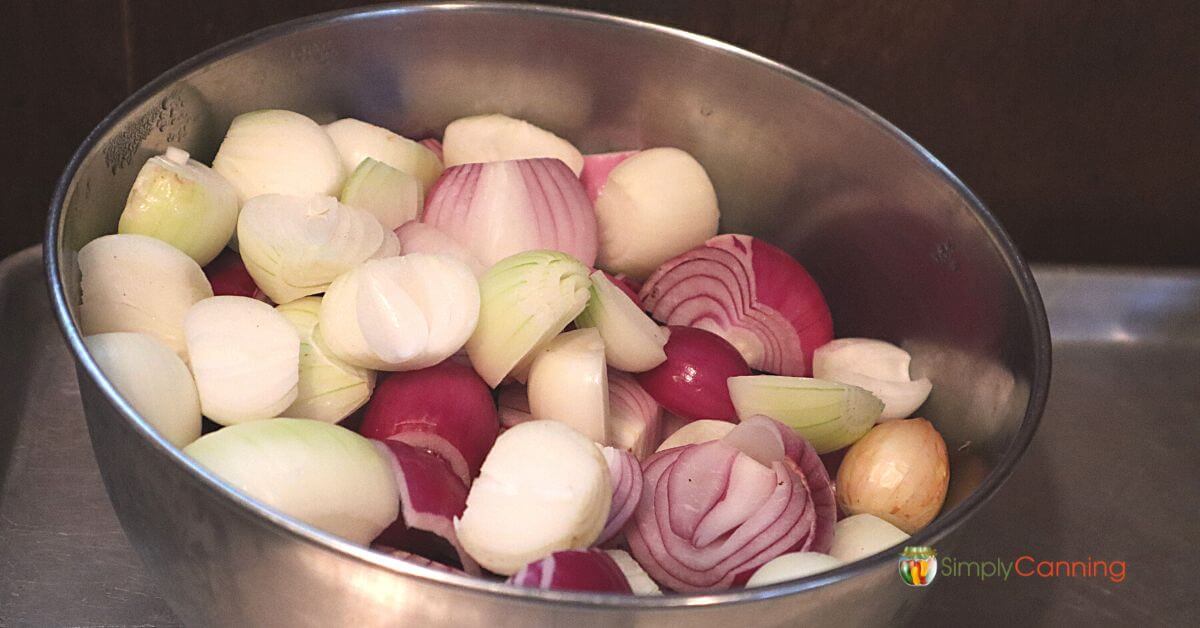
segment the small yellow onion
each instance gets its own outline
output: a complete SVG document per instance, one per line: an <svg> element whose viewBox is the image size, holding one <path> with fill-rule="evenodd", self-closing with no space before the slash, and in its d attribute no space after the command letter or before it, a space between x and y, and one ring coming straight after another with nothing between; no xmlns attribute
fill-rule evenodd
<svg viewBox="0 0 1200 628"><path fill-rule="evenodd" d="M300 337L299 377L297 398L282 414L286 416L336 423L348 416L367 402L371 395L376 379L375 372L348 364L335 356L325 347L318 326L321 297L306 297L275 307L292 324Z"/></svg>
<svg viewBox="0 0 1200 628"><path fill-rule="evenodd" d="M911 534L925 526L938 514L945 500L949 479L949 466L945 442L936 429L924 418L884 422L876 426L848 450L837 475L837 497L842 509L849 514L872 514Z"/></svg>

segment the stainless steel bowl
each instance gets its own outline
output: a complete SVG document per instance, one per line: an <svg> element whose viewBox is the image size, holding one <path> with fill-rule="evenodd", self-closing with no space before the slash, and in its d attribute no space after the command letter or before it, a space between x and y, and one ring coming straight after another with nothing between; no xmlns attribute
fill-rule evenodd
<svg viewBox="0 0 1200 628"><path fill-rule="evenodd" d="M845 96L791 69L717 41L668 28L586 12L519 5L457 4L396 6L322 15L265 29L212 49L174 68L134 94L100 123L70 160L52 200L44 258L55 312L75 358L92 440L108 490L124 529L180 618L192 625L419 625L650 624L681 622L697 626L883 623L907 612L920 597L897 578L895 552L883 553L817 576L764 588L701 595L636 598L594 594L531 591L424 569L352 545L264 508L195 465L151 431L107 381L82 345L75 308L79 295L75 254L86 241L114 230L128 189L142 162L171 144L210 159L232 116L269 106L297 110L323 121L352 115L420 138L463 115L497 111L534 121L574 141L584 152L671 144L689 151L707 167L719 192L724 231L756 234L794 253L826 290L838 334L889 338L914 352L914 369L935 381L933 396L920 412L935 421L954 453L950 501L942 515L910 542L945 547L946 535L965 522L1003 483L1034 434L1049 383L1050 347L1042 303L1029 271L999 225L965 186L903 133Z"/></svg>

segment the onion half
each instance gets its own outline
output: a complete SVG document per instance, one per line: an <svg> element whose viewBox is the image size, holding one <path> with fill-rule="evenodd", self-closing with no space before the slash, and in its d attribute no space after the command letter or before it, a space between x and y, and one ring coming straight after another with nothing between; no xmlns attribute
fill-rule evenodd
<svg viewBox="0 0 1200 628"><path fill-rule="evenodd" d="M667 357L663 349L668 337L667 331L659 326L645 314L636 303L602 271L595 271L590 276L591 284L591 295L588 305L576 320L576 325L581 328L595 328L603 339L606 360L613 368L632 373L647 371L666 361Z"/></svg>
<svg viewBox="0 0 1200 628"><path fill-rule="evenodd" d="M883 402L884 408L879 420L884 421L909 417L926 400L932 389L932 384L928 378L912 380L909 370L911 357L907 351L885 341L861 338L844 338L834 340L817 349L813 358L813 369L815 377L857 386L869 391Z"/></svg>
<svg viewBox="0 0 1200 628"><path fill-rule="evenodd" d="M417 142L403 137L387 129L352 118L345 118L323 126L325 131L335 145L346 173L354 172L367 158L376 160L418 179L425 190L432 185L442 171L440 159L431 150Z"/></svg>
<svg viewBox="0 0 1200 628"><path fill-rule="evenodd" d="M344 204L364 210L372 214L385 230L394 230L406 222L418 218L424 203L424 191L421 183L416 177L368 157L354 170L341 190L339 201Z"/></svg>
<svg viewBox="0 0 1200 628"><path fill-rule="evenodd" d="M632 589L623 571L610 555L599 549L559 551L526 565L508 579L508 583L524 587L541 589L633 594Z"/></svg>
<svg viewBox="0 0 1200 628"><path fill-rule="evenodd" d="M749 375L750 369L738 351L720 336L698 328L671 326L664 350L667 358L665 362L649 370L636 375L638 382L660 404L669 411L688 420L705 419L719 419L733 421L736 413L730 397L730 390L727 383L730 379Z"/></svg>
<svg viewBox="0 0 1200 628"><path fill-rule="evenodd" d="M336 195L342 186L346 173L336 147L322 127L304 115L286 110L260 110L239 115L233 119L213 161L213 169L231 183L242 202L264 194L311 195Z"/></svg>
<svg viewBox="0 0 1200 628"><path fill-rule="evenodd" d="M602 444L608 443L607 422L609 407L609 395L605 357L605 345L596 329L578 329L561 334L536 353L529 368L527 393L531 415L538 420L553 420L566 423L595 442Z"/></svg>
<svg viewBox="0 0 1200 628"><path fill-rule="evenodd" d="M764 415L781 422L790 427L815 447L818 453L828 453L850 445L867 433L879 418L883 404L869 392L854 386L810 378L761 375L757 376L733 377L728 380L728 389L738 417L744 420L755 415Z"/></svg>
<svg viewBox="0 0 1200 628"><path fill-rule="evenodd" d="M640 386L632 375L609 368L608 373L608 385L609 407L608 424L609 442L613 447L630 452L637 460L643 460L653 452L662 438L662 410L658 403ZM505 404L505 391L502 387L500 395L501 406Z"/></svg>
<svg viewBox="0 0 1200 628"><path fill-rule="evenodd" d="M550 158L562 161L577 178L582 170L584 161L580 152L567 141L526 121L516 119L500 114L491 114L467 117L453 121L446 127L442 142L443 158L446 166L451 167L463 164L538 158Z"/></svg>

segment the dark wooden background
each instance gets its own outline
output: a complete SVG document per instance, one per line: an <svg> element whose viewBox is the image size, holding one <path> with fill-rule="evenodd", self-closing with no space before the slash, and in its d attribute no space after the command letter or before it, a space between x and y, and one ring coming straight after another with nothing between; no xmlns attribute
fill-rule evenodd
<svg viewBox="0 0 1200 628"><path fill-rule="evenodd" d="M992 208L1028 257L1036 261L1200 265L1200 2L1191 0L929 0L894 2L873 0L570 0L560 3L634 17L710 35L777 59L839 88L907 131L963 178ZM0 211L0 256L39 240L52 186L67 158L89 130L126 95L178 61L235 35L290 18L363 3L355 0L0 0L0 138L4 156Z"/></svg>

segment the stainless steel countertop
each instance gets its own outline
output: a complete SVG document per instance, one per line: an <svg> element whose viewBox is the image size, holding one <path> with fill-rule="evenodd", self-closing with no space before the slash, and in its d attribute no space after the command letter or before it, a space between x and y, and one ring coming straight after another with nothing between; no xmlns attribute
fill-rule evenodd
<svg viewBox="0 0 1200 628"><path fill-rule="evenodd" d="M1200 271L1180 271L1037 267L1035 273L1047 305L1054 342L1054 374L1049 402L1039 433L1011 480L940 554L960 560L1014 560L1025 554L1040 559L1126 561L1126 580L1117 584L1103 578L937 578L922 602L917 621L925 625L976 624L1051 626L1082 624L1194 625L1200 618L1200 602L1188 577L1200 559L1200 458L1194 452L1200 440ZM0 626L178 626L123 536L101 483L87 436L71 359L50 316L36 247L0 262L0 326L6 340L0 353L0 477Z"/></svg>

